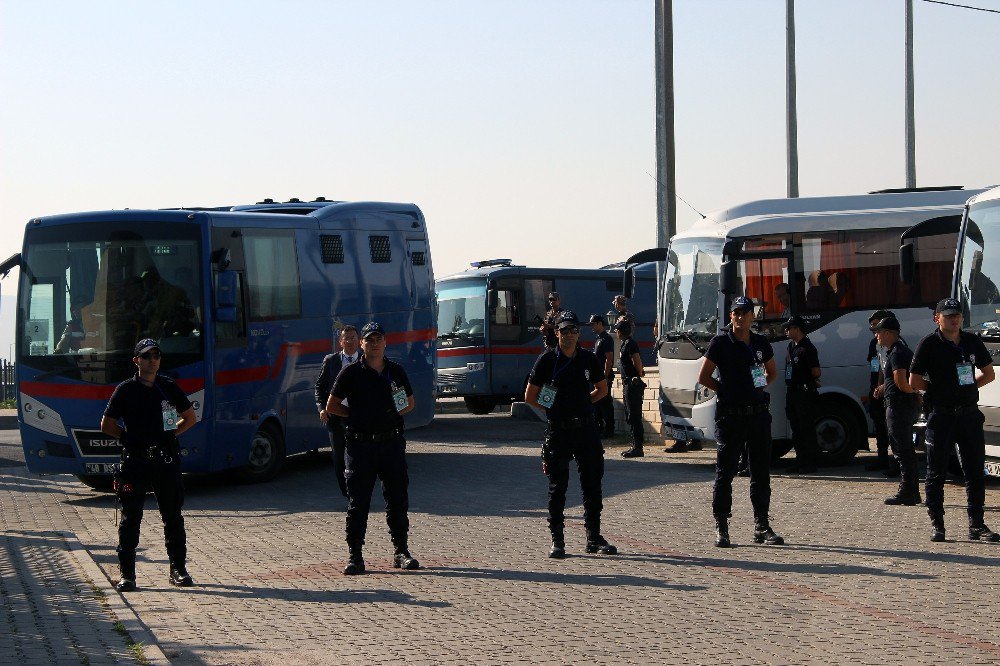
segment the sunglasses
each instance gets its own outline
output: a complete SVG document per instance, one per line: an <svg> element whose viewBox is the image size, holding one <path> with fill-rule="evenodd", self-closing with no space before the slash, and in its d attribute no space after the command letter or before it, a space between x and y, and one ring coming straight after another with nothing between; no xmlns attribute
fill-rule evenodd
<svg viewBox="0 0 1000 666"><path fill-rule="evenodd" d="M157 351L151 351L140 354L140 358L147 360L157 360L161 359L161 353Z"/></svg>
<svg viewBox="0 0 1000 666"><path fill-rule="evenodd" d="M580 327L571 326L570 327L566 327L559 329L562 333L579 334L580 332Z"/></svg>

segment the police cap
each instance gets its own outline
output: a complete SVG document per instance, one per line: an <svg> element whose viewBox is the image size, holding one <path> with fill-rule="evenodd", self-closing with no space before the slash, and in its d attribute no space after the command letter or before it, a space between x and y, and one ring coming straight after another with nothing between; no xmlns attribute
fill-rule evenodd
<svg viewBox="0 0 1000 666"><path fill-rule="evenodd" d="M559 330L570 327L579 327L580 323L577 316L574 312L566 310L560 315L556 323L556 329Z"/></svg>
<svg viewBox="0 0 1000 666"><path fill-rule="evenodd" d="M783 330L786 330L791 327L797 327L805 333L807 329L805 321L801 317L796 315L797 316L792 316L784 322L782 326Z"/></svg>
<svg viewBox="0 0 1000 666"><path fill-rule="evenodd" d="M364 326L361 331L361 338L364 339L372 335L380 335L384 336L385 332L382 326L377 322L371 321Z"/></svg>
<svg viewBox="0 0 1000 666"><path fill-rule="evenodd" d="M157 340L150 338L146 338L139 341L136 345L134 351L134 357L138 357L142 354L153 349L160 349Z"/></svg>
<svg viewBox="0 0 1000 666"><path fill-rule="evenodd" d="M893 316L883 318L876 326L874 331L883 331L887 330L892 331L899 332L901 329L899 321Z"/></svg>
<svg viewBox="0 0 1000 666"><path fill-rule="evenodd" d="M754 307L753 302L748 298L744 296L739 296L734 299L731 304L729 310L730 312L739 311L752 311Z"/></svg>
<svg viewBox="0 0 1000 666"><path fill-rule="evenodd" d="M894 317L894 313L889 310L883 309L879 309L871 314L868 320L871 324L873 322L877 322L887 317Z"/></svg>
<svg viewBox="0 0 1000 666"><path fill-rule="evenodd" d="M949 315L962 313L961 305L958 300L951 298L947 298L938 302L935 308L935 314L940 314Z"/></svg>
<svg viewBox="0 0 1000 666"><path fill-rule="evenodd" d="M599 323L606 326L606 321L603 316L596 314L592 314L589 319L589 324Z"/></svg>

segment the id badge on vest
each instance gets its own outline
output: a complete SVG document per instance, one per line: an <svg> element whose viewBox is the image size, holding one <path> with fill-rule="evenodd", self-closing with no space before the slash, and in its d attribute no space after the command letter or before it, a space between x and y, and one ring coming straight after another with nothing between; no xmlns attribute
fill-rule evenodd
<svg viewBox="0 0 1000 666"><path fill-rule="evenodd" d="M553 384L546 384L540 389L537 401L544 408L549 409L553 406L558 390Z"/></svg>
<svg viewBox="0 0 1000 666"><path fill-rule="evenodd" d="M764 366L759 364L751 367L751 372L754 388L764 388L767 384L766 372ZM789 373L786 369L786 375Z"/></svg>
<svg viewBox="0 0 1000 666"><path fill-rule="evenodd" d="M399 412L403 411L408 405L408 399L406 393L405 388L400 388L392 392L392 396L396 410Z"/></svg>
<svg viewBox="0 0 1000 666"><path fill-rule="evenodd" d="M175 407L169 403L163 402L161 405L163 429L166 432L176 430L178 427L178 415Z"/></svg>
<svg viewBox="0 0 1000 666"><path fill-rule="evenodd" d="M966 386L975 384L975 380L973 367L971 363L956 363L956 369L959 386Z"/></svg>

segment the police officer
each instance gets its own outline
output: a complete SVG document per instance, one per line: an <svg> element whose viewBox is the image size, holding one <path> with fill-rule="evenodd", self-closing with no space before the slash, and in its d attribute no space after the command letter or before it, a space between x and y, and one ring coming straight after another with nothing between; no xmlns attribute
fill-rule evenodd
<svg viewBox="0 0 1000 666"><path fill-rule="evenodd" d="M864 466L867 471L885 471L890 478L897 475L898 471L894 462L890 460L888 453L889 445L884 398L875 397L876 388L884 383L882 364L882 359L875 334L875 328L880 321L888 317L895 317L891 311L882 309L873 312L869 319L869 327L873 335L868 347L867 360L870 373L870 386L867 405L869 414L874 424L877 454L877 460Z"/></svg>
<svg viewBox="0 0 1000 666"><path fill-rule="evenodd" d="M615 554L618 550L600 534L601 513L603 508L601 483L604 471L603 450L594 419L594 404L607 394L605 367L594 354L578 345L580 324L575 313L566 310L556 324L558 347L543 352L538 358L530 374L525 396L527 403L546 412L548 424L542 449L543 471L549 479L548 494L549 526L553 543L548 557L560 559L565 557L564 512L570 461L576 459L583 497L584 519L587 536L586 553Z"/></svg>
<svg viewBox="0 0 1000 666"><path fill-rule="evenodd" d="M610 389L612 385L614 374L613 368L614 346L614 341L611 336L606 330L606 322L603 316L596 314L592 314L589 321L597 338L595 346L595 354L599 362L604 364L604 375L607 382L608 391L604 398L596 403L597 419L599 429L602 437L613 437L615 429L614 422L614 407Z"/></svg>
<svg viewBox="0 0 1000 666"><path fill-rule="evenodd" d="M356 327L348 324L341 329L338 337L342 351L325 356L314 386L314 397L321 422L326 426L331 444L332 453L338 484L343 496L347 497L345 473L345 446L343 421L340 417L327 413L326 404L334 381L343 367L356 361L359 356L359 339Z"/></svg>
<svg viewBox="0 0 1000 666"><path fill-rule="evenodd" d="M393 567L405 569L418 569L420 564L408 552L408 479L403 432L403 415L413 410L415 404L409 379L403 367L385 357L386 342L384 328L378 322L370 322L361 329L361 359L345 367L336 378L325 411L345 419L345 472L348 500L346 523L346 537L350 554L344 575L365 574L363 549L372 494L376 479L381 479L386 509L386 519L394 549Z"/></svg>
<svg viewBox="0 0 1000 666"><path fill-rule="evenodd" d="M756 543L780 545L785 541L769 526L771 433L771 421L765 389L777 376L772 346L765 337L751 331L754 306L750 299L740 296L733 300L730 309L731 330L715 336L709 343L697 382L717 393L715 438L717 442L716 476L713 493L713 509L716 525L716 547L727 547L731 545L728 526L732 503L732 482L736 472L741 449L746 444L750 475L750 497L755 518L753 538ZM718 380L713 375L717 369L719 374Z"/></svg>
<svg viewBox="0 0 1000 666"><path fill-rule="evenodd" d="M984 521L985 487L984 468L985 462L984 417L978 406L979 388L993 381L995 376L990 353L977 335L962 331L963 318L961 304L957 299L947 298L937 303L934 316L938 328L919 342L910 367L910 386L918 390L926 390L930 403L925 443L927 460L926 503L933 527L931 541L945 541L943 490L949 458L953 447L957 444L965 480L970 540L1000 541L1000 536L988 528Z"/></svg>
<svg viewBox="0 0 1000 666"><path fill-rule="evenodd" d="M900 325L896 317L890 316L881 320L876 326L875 330L879 346L886 350L886 361L883 372L885 377L884 383L876 388L875 395L883 399L886 407L886 418L890 445L901 472L900 484L896 495L885 499L885 504L914 506L921 503L914 440L914 426L919 408L917 392L909 385L909 369L914 354L900 337Z"/></svg>
<svg viewBox="0 0 1000 666"><path fill-rule="evenodd" d="M786 404L786 413L791 425L793 442L796 454L796 463L789 471L805 474L816 472L819 454L815 425L818 396L818 381L821 375L821 370L817 350L806 334L806 325L800 316L792 316L782 326L789 340L785 362Z"/></svg>
<svg viewBox="0 0 1000 666"><path fill-rule="evenodd" d="M646 386L642 379L644 372L638 346L632 337L634 325L626 318L621 318L614 326L619 342L619 370L622 379L625 416L632 446L621 454L624 458L643 457L644 433L642 421L642 408L643 396Z"/></svg>
<svg viewBox="0 0 1000 666"><path fill-rule="evenodd" d="M557 340L555 332L555 325L560 316L565 311L560 307L561 299L559 293L554 290L548 294L547 298L549 305L549 310L547 311L539 330L543 334L546 348L553 349L557 346Z"/></svg>
<svg viewBox="0 0 1000 666"><path fill-rule="evenodd" d="M614 297L612 303L614 309L615 321L615 325L621 321L628 320L632 324L633 332L635 332L637 325L637 320L633 313L628 310L628 298L623 294L619 294Z"/></svg>
<svg viewBox="0 0 1000 666"><path fill-rule="evenodd" d="M121 576L115 587L122 592L136 590L136 555L146 493L151 489L155 494L163 524L165 543L169 560L169 583L178 586L191 586L193 582L186 569L186 535L181 512L184 496L180 467L178 437L196 424L197 418L191 402L172 379L157 374L161 361L161 351L156 340L147 338L139 341L134 350L133 362L138 369L135 375L117 386L110 399L101 421L101 431L120 440L122 447L120 470L115 479L115 488L121 503L122 515L118 530L119 539L117 549Z"/></svg>

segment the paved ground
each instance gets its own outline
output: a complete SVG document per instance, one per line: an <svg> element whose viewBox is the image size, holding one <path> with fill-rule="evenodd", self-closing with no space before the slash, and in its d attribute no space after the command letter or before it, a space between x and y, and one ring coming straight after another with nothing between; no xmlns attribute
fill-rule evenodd
<svg viewBox="0 0 1000 666"><path fill-rule="evenodd" d="M894 486L857 464L807 479L774 474L773 525L789 540L786 547L753 546L746 479L737 479L733 537L739 547L725 551L712 548L711 493L712 451L653 455L627 462L608 449L604 534L623 551L617 557L586 556L577 482L572 483L567 561L546 559L545 486L538 459L539 426L496 413L483 418L449 413L410 435L412 550L426 568L402 573L390 568L390 545L381 514L373 513L365 553L372 575L344 578L343 507L326 457L297 457L274 483L256 486L229 485L213 479L189 479L186 511L194 589L170 588L154 502L149 501L138 570L140 590L121 600L108 581L114 577L114 503L66 478L39 478L16 466L0 469L0 588L4 616L0 621L0 663L102 663L133 660L127 640L146 641L145 656L178 664L560 663L809 664L1000 663L1000 546L967 542L960 486L947 487L949 543L931 544L924 509L885 507L881 500ZM996 526L1000 486L989 486L987 520Z"/></svg>

